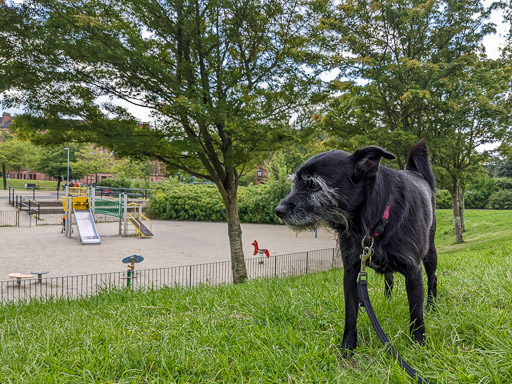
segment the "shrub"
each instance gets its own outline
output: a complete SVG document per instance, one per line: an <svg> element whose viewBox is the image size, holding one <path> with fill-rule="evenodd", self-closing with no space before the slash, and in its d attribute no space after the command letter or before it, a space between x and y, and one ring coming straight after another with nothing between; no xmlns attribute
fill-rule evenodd
<svg viewBox="0 0 512 384"><path fill-rule="evenodd" d="M487 207L489 198L490 196L485 192L477 190L469 190L464 194L465 208L470 209L482 209Z"/></svg>
<svg viewBox="0 0 512 384"><path fill-rule="evenodd" d="M451 196L448 190L437 190L436 199L436 208L439 209L448 209L452 208Z"/></svg>
<svg viewBox="0 0 512 384"><path fill-rule="evenodd" d="M496 209L512 209L512 190L508 189L503 189L505 190L500 190L491 195L489 199L488 204L489 208Z"/></svg>
<svg viewBox="0 0 512 384"><path fill-rule="evenodd" d="M498 190L496 179L491 178L486 176L479 178L478 182L471 183L468 187L464 196L465 198L465 204L466 208L481 209L487 207L489 198L492 194Z"/></svg>
<svg viewBox="0 0 512 384"><path fill-rule="evenodd" d="M147 213L152 217L162 219L222 222L226 220L225 208L217 187L213 185L179 185L168 183L160 183L149 203ZM273 210L278 203L289 191L289 186L274 182L257 186L239 187L238 194L239 215L242 222L255 223L275 224L279 222Z"/></svg>
<svg viewBox="0 0 512 384"><path fill-rule="evenodd" d="M495 181L497 189L504 190L512 190L512 178L496 178Z"/></svg>

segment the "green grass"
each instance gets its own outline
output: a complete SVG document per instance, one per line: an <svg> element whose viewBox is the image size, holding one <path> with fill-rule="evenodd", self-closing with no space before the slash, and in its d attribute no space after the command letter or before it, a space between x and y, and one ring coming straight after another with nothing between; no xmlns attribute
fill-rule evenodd
<svg viewBox="0 0 512 384"><path fill-rule="evenodd" d="M359 347L350 359L344 359L339 348L343 331L344 309L342 286L342 269L308 276L253 281L239 286L202 287L191 289L166 289L148 292L116 291L85 300L10 305L0 308L0 383L344 383L410 383L411 379L386 355L364 312L359 315ZM438 211L439 297L436 312L426 314L427 340L425 348L414 345L408 333L408 310L403 278L397 276L393 299L385 301L383 297L383 279L372 272L369 276L372 303L384 329L404 358L427 378L439 383L512 383L512 235L509 229L512 218L511 211L468 211L464 245L454 245L450 211Z"/></svg>
<svg viewBox="0 0 512 384"><path fill-rule="evenodd" d="M20 188L25 188L26 183L27 184L36 184L38 187L43 188L56 188L57 186L57 181L37 180L12 179L7 179L7 186L9 187Z"/></svg>

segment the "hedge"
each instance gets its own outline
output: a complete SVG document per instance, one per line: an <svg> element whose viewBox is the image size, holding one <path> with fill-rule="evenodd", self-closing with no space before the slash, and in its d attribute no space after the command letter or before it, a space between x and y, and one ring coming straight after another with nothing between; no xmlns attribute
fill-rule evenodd
<svg viewBox="0 0 512 384"><path fill-rule="evenodd" d="M161 219L222 222L227 220L224 205L220 193L215 185L180 185L162 184L155 192L149 203L147 212L151 217ZM269 183L256 186L239 187L238 194L239 214L241 222L252 223L275 224L279 221L274 213L274 209L282 198L291 191L289 186L276 183Z"/></svg>

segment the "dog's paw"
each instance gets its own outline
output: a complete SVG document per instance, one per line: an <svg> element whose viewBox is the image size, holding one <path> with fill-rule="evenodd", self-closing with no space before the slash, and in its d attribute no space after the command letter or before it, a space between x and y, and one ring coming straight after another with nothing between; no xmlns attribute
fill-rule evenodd
<svg viewBox="0 0 512 384"><path fill-rule="evenodd" d="M414 332L412 336L415 343L420 346L424 346L425 344L425 336L423 333L419 332Z"/></svg>
<svg viewBox="0 0 512 384"><path fill-rule="evenodd" d="M345 358L349 358L353 353L353 351L357 346L357 339L347 338L345 339L344 339L341 345L341 347L342 353Z"/></svg>

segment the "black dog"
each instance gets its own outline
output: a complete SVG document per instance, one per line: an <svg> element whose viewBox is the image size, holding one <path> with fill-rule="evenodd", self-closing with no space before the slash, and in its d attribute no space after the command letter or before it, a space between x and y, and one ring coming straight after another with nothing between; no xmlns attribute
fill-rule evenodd
<svg viewBox="0 0 512 384"><path fill-rule="evenodd" d="M393 284L393 272L399 272L405 276L411 318L410 329L416 342L423 344L425 330L423 318L424 291L422 277L422 261L428 277L428 305L436 298L436 282L437 254L434 242L436 224L435 213L435 179L428 158L425 142L420 142L412 150L404 172L380 166L380 158L395 159L394 155L376 146L363 147L352 154L338 150L322 153L310 159L302 165L294 177L294 190L275 208L275 212L285 224L302 229L319 223L329 226L338 232L344 267L345 325L342 348L353 351L357 344L357 320L359 301L357 289L357 279L361 264L362 241L374 240L374 253L369 266L378 272L385 274L386 296L390 295Z"/></svg>

